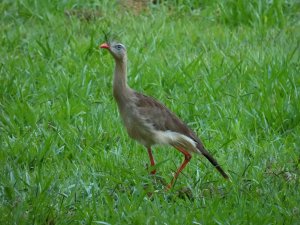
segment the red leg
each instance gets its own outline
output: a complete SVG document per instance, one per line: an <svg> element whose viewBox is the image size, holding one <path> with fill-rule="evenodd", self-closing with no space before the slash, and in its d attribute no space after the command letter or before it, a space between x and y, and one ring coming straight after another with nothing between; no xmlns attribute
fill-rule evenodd
<svg viewBox="0 0 300 225"><path fill-rule="evenodd" d="M191 154L182 148L180 147L174 147L178 150L184 154L185 158L183 162L179 168L178 169L173 178L171 182L167 187L167 190L169 190L173 185L176 180L181 172L186 166L188 164L192 157Z"/></svg>
<svg viewBox="0 0 300 225"><path fill-rule="evenodd" d="M153 158L151 147L148 147L147 150L149 155L151 166L155 166L154 156ZM156 170L152 170L151 173L151 174L155 174L156 172Z"/></svg>

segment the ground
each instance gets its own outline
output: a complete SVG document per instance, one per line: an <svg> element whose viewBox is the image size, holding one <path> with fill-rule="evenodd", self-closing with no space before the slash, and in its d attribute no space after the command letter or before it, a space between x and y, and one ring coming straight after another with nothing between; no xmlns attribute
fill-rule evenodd
<svg viewBox="0 0 300 225"><path fill-rule="evenodd" d="M298 1L191 1L155 1L155 4L137 3L133 6L125 1L63 1L5 0L0 3L1 44L0 53L0 216L0 224L298 224L300 216L299 178L300 174L300 46L300 6ZM171 180L173 173L183 160L183 155L169 147L155 147L153 153L158 164L156 177L149 175L149 161L146 149L129 138L122 126L112 94L113 59L107 52L99 49L99 45L105 41L105 33L111 38L122 42L127 47L129 64L128 73L128 82L131 87L154 97L164 103L192 128L199 136L205 145L231 177L230 181L225 181L204 157L195 156L180 176L172 190L166 191L163 184Z"/></svg>

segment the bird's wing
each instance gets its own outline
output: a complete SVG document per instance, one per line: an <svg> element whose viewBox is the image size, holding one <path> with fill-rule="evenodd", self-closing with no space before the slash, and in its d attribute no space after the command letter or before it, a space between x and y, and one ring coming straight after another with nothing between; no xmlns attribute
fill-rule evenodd
<svg viewBox="0 0 300 225"><path fill-rule="evenodd" d="M170 131L185 135L193 140L197 143L202 144L200 140L192 130L184 123L173 113L165 106L158 101L151 97L136 92L135 94L137 99L136 104L139 114L145 119L147 123L151 124L156 130L163 131Z"/></svg>

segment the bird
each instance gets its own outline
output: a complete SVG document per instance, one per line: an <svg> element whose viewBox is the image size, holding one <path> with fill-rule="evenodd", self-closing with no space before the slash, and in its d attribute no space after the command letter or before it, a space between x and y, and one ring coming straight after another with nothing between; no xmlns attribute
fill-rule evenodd
<svg viewBox="0 0 300 225"><path fill-rule="evenodd" d="M113 82L113 96L117 104L121 118L129 136L143 145L147 150L150 160L151 168L155 168L155 161L152 152L152 147L155 145L168 145L173 147L184 155L184 160L178 168L171 181L166 187L168 190L172 188L179 175L190 161L192 157L192 154L202 155L207 158L212 165L216 168L225 179L228 179L229 177L216 160L206 149L199 138L194 131L190 128L162 103L152 97L145 95L130 88L127 82L127 51L124 45L115 41L106 41L98 47L108 50L111 55L113 56L115 63ZM156 174L156 169L152 169L151 174Z"/></svg>

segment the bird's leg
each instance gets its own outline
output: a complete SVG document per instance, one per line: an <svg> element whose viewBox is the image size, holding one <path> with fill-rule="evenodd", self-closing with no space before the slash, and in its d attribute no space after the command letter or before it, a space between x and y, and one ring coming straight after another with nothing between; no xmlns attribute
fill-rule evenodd
<svg viewBox="0 0 300 225"><path fill-rule="evenodd" d="M150 161L152 167L155 166L154 156L153 158L151 147L148 147L147 150L149 155ZM155 168L154 170L151 171L151 174L155 174L156 172Z"/></svg>
<svg viewBox="0 0 300 225"><path fill-rule="evenodd" d="M178 169L173 178L171 182L167 187L167 190L171 189L171 188L181 172L186 166L188 164L192 157L191 154L184 149L180 147L174 146L175 148L184 154L185 158L183 162L179 168Z"/></svg>

